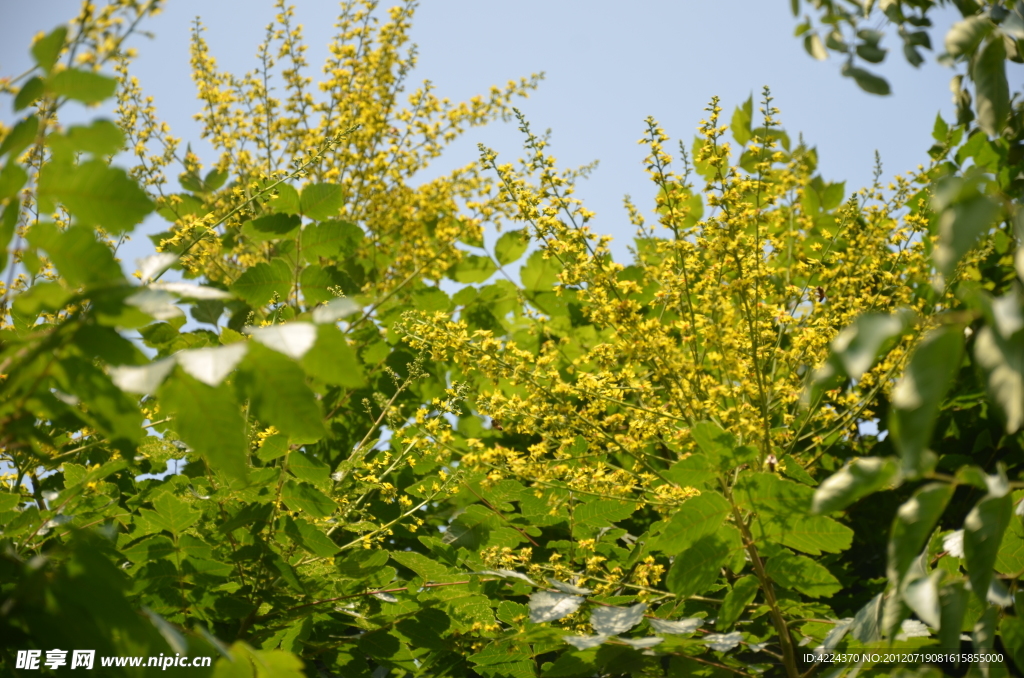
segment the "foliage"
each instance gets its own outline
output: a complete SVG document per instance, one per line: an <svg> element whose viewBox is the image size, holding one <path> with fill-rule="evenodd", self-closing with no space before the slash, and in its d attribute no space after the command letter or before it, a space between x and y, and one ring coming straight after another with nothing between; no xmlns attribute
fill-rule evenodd
<svg viewBox="0 0 1024 678"><path fill-rule="evenodd" d="M653 118L646 121L647 172L657 188L656 228L626 199L637 232L631 264L615 263L572 187L586 170L562 171L510 101L536 85L530 78L457 106L436 98L427 86L398 101L416 54L404 46L415 3L392 9L382 25L374 3L345 2L318 95L306 75L300 29L283 3L258 53L258 70L239 78L218 71L196 23L192 59L205 135L220 155L210 170L162 124L130 72L130 53L121 43L155 6L122 0L35 41L33 72L5 84L23 118L0 134L4 294L0 348L0 454L12 471L0 496L2 662L13 667L16 649L95 648L100 655L217 655L211 675L469 676L804 675L809 651L872 649L1001 652L1021 666L1022 486L1023 365L1016 138L1022 112L1011 106L997 129L984 120L936 121L929 167L852 193L816 175L817 151L784 132L767 88L757 117L750 99L723 125L717 98L674 172L666 135ZM480 162L414 188L411 179L466 127L515 113L525 137L527 157L516 167L482 147ZM169 224L132 280L121 272L116 247L154 211ZM103 102L116 92L119 121L63 128L56 115L67 102ZM137 160L128 172L109 163L124 148ZM859 18L821 2L834 25ZM181 192L170 192L165 172L179 165ZM898 666L860 666L871 675L896 675ZM963 49L991 66L981 41ZM982 663L971 670L1002 676L1003 665ZM271 97L274 73L284 82L285 99Z"/></svg>

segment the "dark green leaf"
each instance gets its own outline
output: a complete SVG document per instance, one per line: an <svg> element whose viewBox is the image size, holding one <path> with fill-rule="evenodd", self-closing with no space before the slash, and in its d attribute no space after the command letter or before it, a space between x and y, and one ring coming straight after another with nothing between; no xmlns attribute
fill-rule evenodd
<svg viewBox="0 0 1024 678"><path fill-rule="evenodd" d="M18 112L31 105L43 95L45 91L45 84L41 77L35 76L26 81L18 92L13 103L14 111Z"/></svg>
<svg viewBox="0 0 1024 678"><path fill-rule="evenodd" d="M302 483L289 479L282 488L281 497L291 510L302 511L315 518L325 518L331 516L337 507L335 503L328 497L308 483Z"/></svg>
<svg viewBox="0 0 1024 678"><path fill-rule="evenodd" d="M37 66L45 72L49 73L55 65L64 46L67 34L67 28L64 26L60 26L47 35L36 42L31 49L32 54Z"/></svg>
<svg viewBox="0 0 1024 678"><path fill-rule="evenodd" d="M263 242L275 240L292 239L298 235L301 220L298 216L279 213L275 213L244 222L241 233L256 242Z"/></svg>
<svg viewBox="0 0 1024 678"><path fill-rule="evenodd" d="M723 601L715 624L716 630L727 631L742 615L747 605L752 602L760 588L759 580L754 576L748 575L737 580Z"/></svg>
<svg viewBox="0 0 1024 678"><path fill-rule="evenodd" d="M967 610L969 595L961 581L955 581L941 587L939 591L940 613L940 624L939 635L940 647L947 648L956 648L960 646L960 638L964 616Z"/></svg>
<svg viewBox="0 0 1024 678"><path fill-rule="evenodd" d="M974 354L977 362L983 369L986 375L986 385L991 398L999 408L1005 420L1005 429L1007 433L1015 433L1024 423L1024 334L1016 333L1009 338L1004 338L990 326L986 325L980 329L974 347Z"/></svg>
<svg viewBox="0 0 1024 678"><path fill-rule="evenodd" d="M846 64L841 71L844 76L851 77L855 80L860 88L866 92L878 95L889 95L891 91L889 84L885 79L873 74L866 70Z"/></svg>
<svg viewBox="0 0 1024 678"><path fill-rule="evenodd" d="M87 104L98 103L111 97L116 90L117 80L113 78L89 71L74 69L68 69L51 75L47 78L46 87L49 92L57 96L64 97Z"/></svg>
<svg viewBox="0 0 1024 678"><path fill-rule="evenodd" d="M797 591L814 598L827 597L839 592L842 588L841 584L824 566L808 557L793 554L783 549L778 555L769 558L765 568L768 575L782 587Z"/></svg>
<svg viewBox="0 0 1024 678"><path fill-rule="evenodd" d="M312 524L301 518L289 518L286 523L285 532L296 544L319 557L330 557L337 553L339 548L334 542L319 529Z"/></svg>
<svg viewBox="0 0 1024 678"><path fill-rule="evenodd" d="M192 510L186 503L169 493L164 492L152 501L156 512L143 509L141 513L152 523L161 529L166 530L177 536L181 534L189 527L196 523L201 516L200 512Z"/></svg>
<svg viewBox="0 0 1024 678"><path fill-rule="evenodd" d="M344 203L343 191L341 186L334 184L321 183L308 185L302 189L300 203L302 214L311 219L321 221L336 217Z"/></svg>

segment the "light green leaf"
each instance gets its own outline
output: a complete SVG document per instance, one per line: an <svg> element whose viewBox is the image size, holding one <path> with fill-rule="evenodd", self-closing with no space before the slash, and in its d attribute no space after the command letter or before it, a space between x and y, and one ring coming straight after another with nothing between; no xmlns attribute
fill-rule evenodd
<svg viewBox="0 0 1024 678"><path fill-rule="evenodd" d="M336 184L320 183L309 185L303 188L300 200L300 206L303 215L316 221L322 221L337 216L344 203L343 188Z"/></svg>
<svg viewBox="0 0 1024 678"><path fill-rule="evenodd" d="M285 532L296 544L318 557L331 557L339 551L339 547L322 531L302 518L293 518L289 517L285 525Z"/></svg>
<svg viewBox="0 0 1024 678"><path fill-rule="evenodd" d="M1019 616L1013 617L1004 615L1000 621L999 626L999 633L1002 638L1003 644L1019 672L1024 670L1024 618Z"/></svg>
<svg viewBox="0 0 1024 678"><path fill-rule="evenodd" d="M175 365L175 361L170 358L156 361L140 366L122 365L109 367L109 374L114 384L119 388L125 391L141 395L154 394Z"/></svg>
<svg viewBox="0 0 1024 678"><path fill-rule="evenodd" d="M72 286L105 286L124 282L124 276L109 247L99 242L96 238L93 229L83 226L73 226L62 232L52 223L45 222L36 224L29 230L28 239L32 244L45 250L60 274Z"/></svg>
<svg viewBox="0 0 1024 678"><path fill-rule="evenodd" d="M987 195L980 180L964 180L958 177L950 177L939 182L934 192L933 208L941 212L938 225L939 241L934 253L934 261L944 279L949 279L960 260L974 245L980 236L987 232L1000 212L1000 206L997 201Z"/></svg>
<svg viewBox="0 0 1024 678"><path fill-rule="evenodd" d="M954 24L947 33L945 40L945 46L948 53L953 57L970 56L976 51L982 40L991 33L995 26L987 15L981 14L968 17Z"/></svg>
<svg viewBox="0 0 1024 678"><path fill-rule="evenodd" d="M321 439L325 433L319 406L313 393L306 384L304 373L296 363L280 354L254 344L250 349L245 368L239 375L239 383L248 395L253 410L262 421L273 425L282 433L287 434L293 444L311 444Z"/></svg>
<svg viewBox="0 0 1024 678"><path fill-rule="evenodd" d="M287 262L277 257L268 264L261 262L245 271L235 282L230 289L252 307L257 308L264 306L273 299L276 293L278 299L283 300L288 299L294 280L294 272Z"/></svg>
<svg viewBox="0 0 1024 678"><path fill-rule="evenodd" d="M317 330L317 339L315 344L302 358L301 365L308 375L332 384L336 384L349 388L360 388L366 384L364 373L354 351L348 344L344 336L337 327L330 325L320 325Z"/></svg>
<svg viewBox="0 0 1024 678"><path fill-rule="evenodd" d="M895 446L902 456L902 473L909 477L915 477L926 471L929 463L926 452L932 436L939 406L961 367L964 336L962 328L956 325L950 325L930 331L916 348L902 377L893 390L891 411L889 421L889 430Z"/></svg>
<svg viewBox="0 0 1024 678"><path fill-rule="evenodd" d="M77 165L58 163L47 164L40 174L38 195L61 202L82 225L100 226L113 233L118 234L130 231L156 208L143 189L121 169L108 166L104 161L96 159Z"/></svg>
<svg viewBox="0 0 1024 678"><path fill-rule="evenodd" d="M978 502L964 520L964 553L970 582L975 595L982 603L987 605L987 594L1003 536L1013 516L1012 498L1003 488L991 487L989 493Z"/></svg>
<svg viewBox="0 0 1024 678"><path fill-rule="evenodd" d="M811 503L814 492L812 488L781 478L770 473L756 473L743 476L734 488L734 495L741 505L756 512L757 516L750 526L756 539L782 544L812 555L818 555L822 552L837 553L848 548L852 542L853 530L825 516L810 514Z"/></svg>
<svg viewBox="0 0 1024 678"><path fill-rule="evenodd" d="M281 183L274 190L277 194L270 200L269 205L270 209L277 213L288 214L300 214L301 210L299 193L291 184Z"/></svg>
<svg viewBox="0 0 1024 678"><path fill-rule="evenodd" d="M844 509L863 497L885 487L897 479L899 467L896 460L891 457L866 457L853 460L822 483L815 493L812 504L812 513L823 514Z"/></svg>
<svg viewBox="0 0 1024 678"><path fill-rule="evenodd" d="M330 467L323 462L300 451L295 451L289 456L288 463L288 470L299 479L317 485L326 483L329 479L330 475Z"/></svg>
<svg viewBox="0 0 1024 678"><path fill-rule="evenodd" d="M705 592L717 581L720 571L730 554L730 548L726 540L718 534L712 533L701 537L689 548L676 556L667 574L665 582L668 589L679 596L689 596Z"/></svg>
<svg viewBox="0 0 1024 678"><path fill-rule="evenodd" d="M979 56L972 61L972 78L975 83L977 119L979 125L984 132L993 137L1001 135L1010 111L1010 96L1006 73L1006 51L1002 34L997 33L988 39Z"/></svg>
<svg viewBox="0 0 1024 678"><path fill-rule="evenodd" d="M56 157L63 155L70 162L73 158L73 154L77 152L86 152L98 157L113 155L120 151L124 147L125 139L123 134L116 124L107 120L98 120L87 126L71 126L65 134L52 134L47 137L47 143L53 151Z"/></svg>
<svg viewBox="0 0 1024 678"><path fill-rule="evenodd" d="M793 554L783 549L779 554L768 559L765 569L770 578L784 588L800 592L812 598L828 597L840 591L843 585L822 565L808 557Z"/></svg>
<svg viewBox="0 0 1024 678"><path fill-rule="evenodd" d="M731 512L731 505L721 494L711 491L704 491L699 495L687 499L671 517L657 536L652 541L650 547L670 555L676 555L691 547L696 541L705 536L716 532Z"/></svg>
<svg viewBox="0 0 1024 678"><path fill-rule="evenodd" d="M117 79L92 72L76 69L67 69L51 75L46 79L46 88L50 93L60 97L66 97L87 104L98 103L111 97L115 92L117 85Z"/></svg>
<svg viewBox="0 0 1024 678"><path fill-rule="evenodd" d="M447 274L454 280L461 283L478 283L486 281L498 269L491 257L463 253L460 261L453 265Z"/></svg>
<svg viewBox="0 0 1024 678"><path fill-rule="evenodd" d="M995 566L996 571L1005 574L1014 574L1024 571L1024 522L1019 518L1012 518L1002 539ZM1020 501L1024 496L1024 491L1016 491L1012 496L1014 502Z"/></svg>
<svg viewBox="0 0 1024 678"><path fill-rule="evenodd" d="M0 200L4 200L15 197L28 181L28 174L20 165L13 161L9 161L0 171Z"/></svg>
<svg viewBox="0 0 1024 678"><path fill-rule="evenodd" d="M1001 336L987 325L979 330L974 347L974 354L977 362L985 371L989 395L998 406L1005 419L1005 431L1010 434L1015 433L1024 423L1024 334L1018 333L1008 339Z"/></svg>
<svg viewBox="0 0 1024 678"><path fill-rule="evenodd" d="M283 487L281 493L282 500L288 505L289 509L305 512L315 518L326 518L332 515L338 506L328 497L308 483L301 483L288 478Z"/></svg>
<svg viewBox="0 0 1024 678"><path fill-rule="evenodd" d="M15 97L13 104L14 111L17 112L26 108L42 97L45 92L45 84L42 78L34 76L23 84Z"/></svg>
<svg viewBox="0 0 1024 678"><path fill-rule="evenodd" d="M584 525L592 527L607 527L632 515L636 507L634 503L603 499L596 499L578 507L573 514L574 520L578 525Z"/></svg>
<svg viewBox="0 0 1024 678"><path fill-rule="evenodd" d="M498 240L495 246L495 257L500 265L505 265L517 260L524 254L529 244L529 238L528 233L523 229L504 232Z"/></svg>
<svg viewBox="0 0 1024 678"><path fill-rule="evenodd" d="M161 493L152 503L156 512L143 509L139 511L152 523L162 529L170 532L177 537L189 527L197 522L201 516L200 512L192 510L186 503L169 493Z"/></svg>
<svg viewBox="0 0 1024 678"><path fill-rule="evenodd" d="M245 435L245 423L232 389L227 384L212 388L185 375L175 374L165 382L160 391L161 410L174 417L174 427L180 438L205 459L211 468L222 472L230 477L244 481L247 476L248 441Z"/></svg>
<svg viewBox="0 0 1024 678"><path fill-rule="evenodd" d="M760 588L759 580L754 576L748 575L738 579L724 599L715 623L716 629L726 631L741 617L747 605L752 602Z"/></svg>
<svg viewBox="0 0 1024 678"><path fill-rule="evenodd" d="M33 44L31 51L34 59L38 67L48 74L51 71L56 63L64 46L67 34L67 27L60 26L50 33Z"/></svg>
<svg viewBox="0 0 1024 678"><path fill-rule="evenodd" d="M39 119L33 115L19 121L7 133L0 145L0 157L9 153L11 158L16 160L19 155L35 141L39 126ZM4 190L0 189L0 198L8 194Z"/></svg>
<svg viewBox="0 0 1024 678"><path fill-rule="evenodd" d="M300 277L300 284L303 300L307 307L312 307L338 298L334 291L339 285L339 281L332 275L330 271L316 264L309 264L303 268Z"/></svg>
<svg viewBox="0 0 1024 678"><path fill-rule="evenodd" d="M912 497L899 508L893 522L888 548L887 576L892 584L898 587L915 559L920 555L953 493L955 486L945 483L931 483L917 490Z"/></svg>
<svg viewBox="0 0 1024 678"><path fill-rule="evenodd" d="M549 291L557 281L557 274L562 267L554 257L545 257L543 251L538 250L532 253L527 260L527 262L521 270L520 276L524 288L529 291Z"/></svg>
<svg viewBox="0 0 1024 678"><path fill-rule="evenodd" d="M308 262L316 262L321 257L330 260L342 260L353 254L365 238L365 234L357 225L342 221L331 220L307 225L302 231L301 245L303 255Z"/></svg>
<svg viewBox="0 0 1024 678"><path fill-rule="evenodd" d="M350 315L361 310L360 305L351 299L346 297L333 299L322 306L319 306L312 311L312 318L313 322L318 324L333 323L340 319Z"/></svg>

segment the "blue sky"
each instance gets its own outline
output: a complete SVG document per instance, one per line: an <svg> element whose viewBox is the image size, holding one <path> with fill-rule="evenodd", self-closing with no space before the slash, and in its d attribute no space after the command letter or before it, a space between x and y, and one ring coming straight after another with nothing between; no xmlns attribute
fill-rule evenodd
<svg viewBox="0 0 1024 678"><path fill-rule="evenodd" d="M869 96L839 74L840 60L814 61L792 34L797 23L783 0L636 0L628 5L608 0L519 0L514 3L486 0L425 0L417 10L411 37L419 48L419 61L410 83L432 80L439 95L458 101L535 72L547 73L538 91L518 104L536 131L553 130L551 151L565 168L600 161L597 169L576 194L597 214L594 229L615 236L617 258L623 258L633 232L621 203L626 193L648 214L654 193L642 167L644 118L653 114L672 138L691 141L711 95L720 95L727 122L734 107L769 84L786 130L819 147L820 169L828 181L846 180L848 190L871 182L875 149L881 153L886 178L926 162L932 124L939 110L948 119L953 111L948 85L952 72L932 62L914 70L903 60L898 39L886 41L892 52L880 71L891 81L893 96ZM135 40L140 53L134 71L172 129L207 161L214 158L191 117L198 109L188 64L188 35L194 16L202 16L211 50L220 68L240 74L255 67L255 50L275 12L269 0L221 1L175 0L145 26L156 38ZM0 28L0 72L14 75L30 64L27 46L33 32L50 29L76 14L76 0L48 0L44 3L17 3L8 8ZM476 160L478 142L494 148L504 161L520 157L522 138L514 123L500 123L472 130L449 149L424 178ZM295 17L305 28L312 77L316 78L332 33L338 4L319 0L297 0ZM945 13L932 33L938 47L953 16ZM148 240L136 237L127 257L148 254ZM159 222L144 224L142 232L154 232ZM9 108L0 114L9 121Z"/></svg>

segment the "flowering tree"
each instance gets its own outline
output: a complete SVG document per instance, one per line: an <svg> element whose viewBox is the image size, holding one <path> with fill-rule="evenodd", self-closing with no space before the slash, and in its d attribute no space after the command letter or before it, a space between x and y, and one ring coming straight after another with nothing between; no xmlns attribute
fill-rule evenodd
<svg viewBox="0 0 1024 678"><path fill-rule="evenodd" d="M30 650L91 649L104 656L210 656L212 675L467 676L808 675L828 652L890 651L897 659L865 659L876 675L888 675L898 663L948 665L969 631L980 670L997 676L1007 658L1020 663L1023 634L1013 609L1024 536L1018 516L1021 418L1013 140L966 120L936 123L929 167L852 193L818 176L816 150L786 134L769 92L738 106L726 126L714 98L696 139L670 157L667 135L652 117L645 122L646 168L658 191L653 225L626 199L637 232L630 264L616 263L572 189L585 170L561 170L511 102L537 85L537 76L455 106L424 87L400 98L416 54L405 48L413 1L380 15L374 2L345 2L318 90L307 76L301 31L282 2L250 74L220 73L196 23L191 54L205 136L220 155L209 170L163 126L135 78L123 42L155 5L118 0L34 42L34 71L4 83L23 119L0 135L4 292L0 361L0 452L11 470L0 498L2 662L27 669ZM518 167L483 147L480 161L414 189L410 179L467 127L515 114L528 152ZM114 258L121 239L153 211L168 224L131 281ZM119 122L61 127L57 113L67 102L97 103L116 94ZM136 159L128 172L108 162L126 148ZM274 77L283 81L284 99L271 97ZM148 670L121 664L108 670L131 674Z"/></svg>

